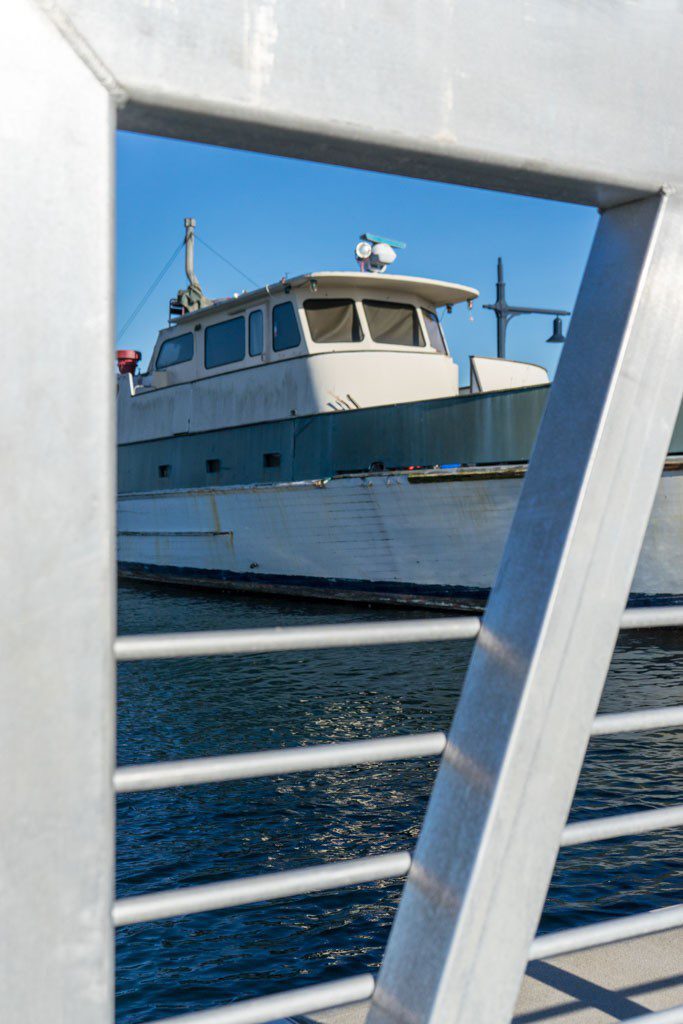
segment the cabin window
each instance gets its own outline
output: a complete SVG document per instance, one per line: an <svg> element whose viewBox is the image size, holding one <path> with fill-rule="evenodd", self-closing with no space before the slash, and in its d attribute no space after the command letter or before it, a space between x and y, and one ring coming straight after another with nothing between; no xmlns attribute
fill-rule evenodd
<svg viewBox="0 0 683 1024"><path fill-rule="evenodd" d="M217 473L220 471L221 465L220 459L215 458L211 459L206 459L206 472L210 474Z"/></svg>
<svg viewBox="0 0 683 1024"><path fill-rule="evenodd" d="M422 310L429 343L435 350L445 354L446 350L445 342L439 320L435 313L429 310L423 308Z"/></svg>
<svg viewBox="0 0 683 1024"><path fill-rule="evenodd" d="M264 318L263 311L259 309L250 313L249 318L249 352L250 356L257 356L263 354L264 340Z"/></svg>
<svg viewBox="0 0 683 1024"><path fill-rule="evenodd" d="M171 468L170 464L158 465L158 474L159 478L168 478L170 475Z"/></svg>
<svg viewBox="0 0 683 1024"><path fill-rule="evenodd" d="M245 320L243 316L209 326L205 330L205 368L212 368L241 361L245 356Z"/></svg>
<svg viewBox="0 0 683 1024"><path fill-rule="evenodd" d="M420 329L416 308L410 305L371 300L364 300L364 308L372 337L376 343L399 345L410 347L425 347L425 342Z"/></svg>
<svg viewBox="0 0 683 1024"><path fill-rule="evenodd" d="M273 307L272 316L272 340L273 350L277 352L297 347L300 343L301 337L295 311L291 302L284 302Z"/></svg>
<svg viewBox="0 0 683 1024"><path fill-rule="evenodd" d="M281 454L277 452L270 452L268 453L264 453L263 460L263 464L265 468L278 468L281 464Z"/></svg>
<svg viewBox="0 0 683 1024"><path fill-rule="evenodd" d="M317 299L304 301L304 307L312 340L317 343L337 343L360 342L362 338L362 332L355 304L352 300L344 299Z"/></svg>
<svg viewBox="0 0 683 1024"><path fill-rule="evenodd" d="M194 352L194 339L192 333L188 333L183 335L166 340L162 345L159 351L156 362L156 369L162 369L189 361L193 358Z"/></svg>

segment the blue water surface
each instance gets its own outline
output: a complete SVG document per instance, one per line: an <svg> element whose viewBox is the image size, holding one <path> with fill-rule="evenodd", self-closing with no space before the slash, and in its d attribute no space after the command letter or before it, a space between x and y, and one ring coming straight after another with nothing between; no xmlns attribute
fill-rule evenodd
<svg viewBox="0 0 683 1024"><path fill-rule="evenodd" d="M456 708L472 644L446 643L121 664L118 691L118 761L126 764L446 729ZM125 896L412 848L415 842L436 768L434 758L126 795L117 798L117 896ZM206 913L121 928L117 935L117 1024L134 1024L378 968L400 891L400 882L381 882L237 909ZM681 830L668 831L565 850L559 856L541 924L544 931L683 901ZM415 612L251 598L178 589L122 585L119 592L120 633L216 629L411 618ZM591 743L577 789L572 819L679 803L683 777L680 730L596 739ZM622 633L611 667L600 710L618 711L680 703L683 632Z"/></svg>

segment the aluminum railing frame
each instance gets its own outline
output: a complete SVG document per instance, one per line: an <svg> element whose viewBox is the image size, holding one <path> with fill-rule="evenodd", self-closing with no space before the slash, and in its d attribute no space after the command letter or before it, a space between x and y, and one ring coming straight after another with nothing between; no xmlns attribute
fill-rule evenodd
<svg viewBox="0 0 683 1024"><path fill-rule="evenodd" d="M7 290L0 314L6 365L0 416L0 466L6 494L0 505L0 677L3 695L0 716L0 769L6 782L0 795L3 832L0 842L0 1016L4 1023L57 1020L80 1024L109 1024L113 1019L113 949L110 908L113 895L114 806L111 779L114 762L114 662L111 651L115 632L114 457L112 363L114 139L115 111L111 96L34 3L20 0L5 7L0 46L2 181L0 196L4 284Z"/></svg>
<svg viewBox="0 0 683 1024"><path fill-rule="evenodd" d="M114 465L111 373L113 140L116 110L120 127L609 207L601 226L482 633L390 945L371 1019L395 1019L403 1002L427 1021L504 1022L510 1013L580 761L680 398L681 354L669 341L682 333L680 231L683 134L672 122L683 77L676 41L683 35L683 12L670 6L573 7L558 0L529 0L523 14L506 0L410 4L410 24L392 8L349 7L324 0L314 20L297 4L273 6L257 21L248 2L215 19L215 5L140 4L132 0L15 0L0 37L6 184L1 200L6 247L3 336L12 355L12 380L1 405L3 478L13 480L11 499L0 505L4 544L0 633L6 699L0 736L3 818L9 824L3 850L4 896L0 940L0 985L4 1021L63 1019L73 1024L110 1024L113 1018L112 851L114 552ZM571 730L560 729L559 703L537 708L548 742L536 746L537 729L520 715L522 693L533 701L554 671L561 691L578 680ZM541 778L548 744L554 745L567 772L556 789L530 792L529 802L545 810L531 830L514 794L523 764ZM425 882L436 888L446 879L456 887L460 911L447 901L434 934L425 934L417 904ZM285 1011L269 996L258 1011L235 1007L185 1017L183 1021L257 1022ZM458 846L443 814L466 798L467 838L480 852L474 864ZM367 998L375 983L368 976L319 988L317 1000ZM519 887L524 906L517 925L510 878L525 846L540 850ZM483 708L495 671L515 696L499 718L500 698ZM484 721L491 724L491 744L464 758ZM321 1006L302 992L295 1013ZM574 680L553 659L561 654L574 668ZM643 64L643 54L656 55L657 74ZM543 512L551 483L557 507ZM552 462L567 470L557 488ZM474 902L482 908L476 920L465 920ZM591 665L576 658L583 640ZM511 812L491 817L496 800ZM423 971L430 950L438 970ZM434 853L434 837L443 839L443 857ZM482 764L499 779L492 790ZM507 864L491 857L497 843ZM634 93L631 68L641 68ZM623 483L632 473L639 492Z"/></svg>

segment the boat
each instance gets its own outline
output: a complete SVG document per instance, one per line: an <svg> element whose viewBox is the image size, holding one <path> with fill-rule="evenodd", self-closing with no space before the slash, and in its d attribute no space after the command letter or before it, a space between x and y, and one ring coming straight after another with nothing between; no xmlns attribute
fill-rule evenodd
<svg viewBox="0 0 683 1024"><path fill-rule="evenodd" d="M442 327L443 314L478 297L477 289L452 282L387 273L402 244L366 233L356 247L357 270L307 273L222 299L207 299L194 272L194 220L187 218L185 246L187 284L170 303L169 324L160 331L147 369L141 372L138 350L117 352L118 476L118 566L122 578L285 595L471 611L483 608L493 582L551 384L544 367L504 357L499 321L512 311L537 312L505 305L500 263L498 297L499 357L470 356L470 385L463 388ZM683 592L683 420L679 415L633 584L631 604L677 602ZM553 340L562 340L556 316Z"/></svg>

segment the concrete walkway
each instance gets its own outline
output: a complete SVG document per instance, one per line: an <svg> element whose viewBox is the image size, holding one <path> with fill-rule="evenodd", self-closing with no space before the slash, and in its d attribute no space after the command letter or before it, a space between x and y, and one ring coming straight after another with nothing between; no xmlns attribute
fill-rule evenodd
<svg viewBox="0 0 683 1024"><path fill-rule="evenodd" d="M639 1016L653 1010L660 1010L683 1004L683 928L673 931L529 963L516 1009L514 1024L604 1024ZM330 1010L299 1019L307 1024L364 1024L369 1002L336 1010Z"/></svg>

